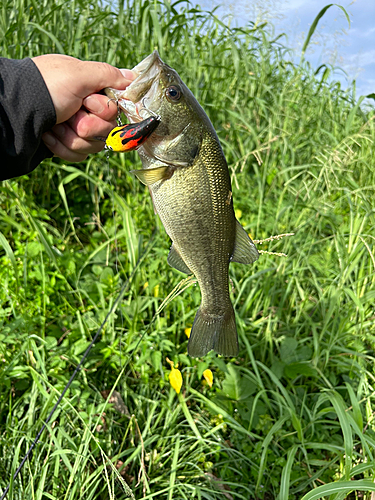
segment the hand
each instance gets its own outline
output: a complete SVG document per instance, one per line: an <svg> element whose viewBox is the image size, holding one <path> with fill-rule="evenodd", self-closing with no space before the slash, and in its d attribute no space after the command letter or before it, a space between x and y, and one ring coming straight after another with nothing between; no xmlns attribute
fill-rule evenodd
<svg viewBox="0 0 375 500"><path fill-rule="evenodd" d="M95 139L97 137L106 137L116 124L117 108L115 102L109 102L108 97L95 93L106 87L125 89L135 77L133 72L129 70L120 70L108 64L99 62L81 61L70 56L52 54L39 56L33 59L45 82L51 96L56 112L56 125L48 132L41 136L44 142L54 155L71 162L78 162L83 160L91 153L96 153L102 150L105 142Z"/></svg>

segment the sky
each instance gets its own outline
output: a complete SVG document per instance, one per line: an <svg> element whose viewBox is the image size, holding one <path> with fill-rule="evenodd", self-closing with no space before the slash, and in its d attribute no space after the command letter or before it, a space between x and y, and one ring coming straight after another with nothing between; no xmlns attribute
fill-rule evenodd
<svg viewBox="0 0 375 500"><path fill-rule="evenodd" d="M348 75L339 70L335 70L335 79L340 80L346 89L349 81L356 80L356 96L365 95L375 92L375 0L336 0L336 3L344 7L350 18L350 28L344 13L334 5L330 7L320 21L311 41L305 57L309 60L314 68L318 68L323 63L332 64L336 67L341 67ZM198 0L201 6L211 10L214 6L223 5L217 11L218 17L231 16L231 25L242 25L248 22L263 19L270 21L274 25L276 34L285 33L288 40L283 39L283 44L295 50L295 61L299 60L301 49L310 27L315 18L322 8L331 3L327 0L238 0L234 1Z"/></svg>

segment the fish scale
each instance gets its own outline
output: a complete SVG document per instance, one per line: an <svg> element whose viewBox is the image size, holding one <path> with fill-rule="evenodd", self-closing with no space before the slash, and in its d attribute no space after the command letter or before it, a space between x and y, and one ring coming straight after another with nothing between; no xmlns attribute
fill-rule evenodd
<svg viewBox="0 0 375 500"><path fill-rule="evenodd" d="M229 265L231 261L249 264L257 260L259 255L253 243L234 215L230 177L227 164L218 138L212 124L194 96L182 81L176 71L164 63L156 51L132 69L138 76L125 91L106 89L107 95L118 100L119 105L132 123L140 123L147 114L160 117L160 124L138 150L144 169L132 171L149 188L155 209L172 241L168 262L171 266L185 273L192 273L196 276L202 295L202 301L193 323L188 345L188 353L194 357L203 356L213 349L219 354L226 356L235 356L239 352L235 316L229 293Z"/></svg>
<svg viewBox="0 0 375 500"><path fill-rule="evenodd" d="M209 148L209 155L205 155L205 146L194 165L188 169L176 171L169 182L160 181L150 188L157 211L168 234L174 242L184 261L197 278L202 294L202 308L211 309L211 303L215 305L215 314L219 314L222 309L229 307L228 268L230 258L233 252L234 241L235 219L232 204L227 205L226 201L230 187L230 182L224 158L219 148L213 153L211 143L213 139L209 136L206 140ZM186 193L186 182L187 176L190 190ZM180 196L181 190L185 191L185 197ZM202 253L202 246L209 250ZM211 195L207 197L207 189Z"/></svg>

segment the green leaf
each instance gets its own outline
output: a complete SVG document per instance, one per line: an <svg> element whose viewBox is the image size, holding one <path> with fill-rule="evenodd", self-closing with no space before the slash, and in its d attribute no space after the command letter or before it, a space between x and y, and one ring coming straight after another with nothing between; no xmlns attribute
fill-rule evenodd
<svg viewBox="0 0 375 500"><path fill-rule="evenodd" d="M298 362L296 363L292 363L285 365L284 372L285 375L290 378L294 378L300 375L303 375L309 377L318 377L318 373L313 366L309 363Z"/></svg>
<svg viewBox="0 0 375 500"><path fill-rule="evenodd" d="M260 461L258 477L256 487L256 491L259 491L259 489L263 480L263 474L267 464L266 460L268 448L273 438L275 433L276 433L282 428L289 416L285 415L286 416L280 418L272 427L267 434L262 444L262 448L263 448L261 457Z"/></svg>
<svg viewBox="0 0 375 500"><path fill-rule="evenodd" d="M201 379L202 377L203 372L208 368L209 368L209 362L203 361L198 364L197 375L198 379Z"/></svg>
<svg viewBox="0 0 375 500"><path fill-rule="evenodd" d="M280 348L280 356L281 360L285 363L289 363L293 360L295 360L296 354L295 354L298 346L298 342L295 338L291 337L286 337L282 342Z"/></svg>
<svg viewBox="0 0 375 500"><path fill-rule="evenodd" d="M352 431L347 413L346 412L346 406L342 398L339 393L332 391L328 391L327 395L335 409L337 415L339 419L344 439L345 455L345 475L346 479L350 479L350 472L352 463L353 445L353 440Z"/></svg>
<svg viewBox="0 0 375 500"><path fill-rule="evenodd" d="M348 494L353 491L375 491L375 483L371 481L367 480L359 480L355 481L339 481L327 484L320 486L303 496L300 500L317 500L332 494L339 493L344 493Z"/></svg>
<svg viewBox="0 0 375 500"><path fill-rule="evenodd" d="M155 370L159 371L162 358L162 353L159 351L153 350L151 353L151 361Z"/></svg>
<svg viewBox="0 0 375 500"><path fill-rule="evenodd" d="M106 284L111 284L113 281L114 277L114 273L111 267L105 267L102 271L100 275L100 282Z"/></svg>
<svg viewBox="0 0 375 500"><path fill-rule="evenodd" d="M357 424L361 432L363 431L363 419L358 400L355 394L352 386L347 382L345 384L347 388L350 398L352 407L353 417L353 418Z"/></svg>
<svg viewBox="0 0 375 500"><path fill-rule="evenodd" d="M61 54L65 54L64 48L55 35L38 24L33 22L30 22L27 24L34 27L49 37L53 42L56 46L57 50L57 52Z"/></svg>
<svg viewBox="0 0 375 500"><path fill-rule="evenodd" d="M256 391L256 387L252 380L245 376L241 375L240 370L233 365L229 363L227 366L228 371L222 385L222 389L224 394L230 399L237 401L244 400L250 396Z"/></svg>
<svg viewBox="0 0 375 500"><path fill-rule="evenodd" d="M176 478L178 459L179 455L180 443L180 437L177 437L176 441L175 439L175 444L172 462L172 467L170 475L170 482L169 480L170 489L168 493L168 500L173 500L174 496L173 495L174 487Z"/></svg>
<svg viewBox="0 0 375 500"><path fill-rule="evenodd" d="M278 500L289 500L289 491L290 477L291 471L295 457L298 447L296 444L289 449L287 456L287 461L282 471L280 486L280 491L279 495Z"/></svg>
<svg viewBox="0 0 375 500"><path fill-rule="evenodd" d="M302 48L302 60L311 39L313 35L320 20L326 12L330 7L335 6L339 7L344 13L348 22L350 28L350 19L348 14L344 7L340 5L336 4L330 4L321 9L321 10L316 17L313 22L307 35L306 39Z"/></svg>
<svg viewBox="0 0 375 500"><path fill-rule="evenodd" d="M0 232L0 244L3 248L6 254L10 261L14 271L16 281L17 291L18 289L18 272L17 265L13 251L9 244L4 235Z"/></svg>

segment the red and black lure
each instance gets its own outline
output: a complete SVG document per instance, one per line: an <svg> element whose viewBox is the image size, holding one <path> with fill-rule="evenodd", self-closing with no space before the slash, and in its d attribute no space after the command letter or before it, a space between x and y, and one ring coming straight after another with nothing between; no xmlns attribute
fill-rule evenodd
<svg viewBox="0 0 375 500"><path fill-rule="evenodd" d="M156 129L160 122L160 117L156 116L152 116L140 122L115 127L109 134L106 140L106 148L116 152L126 152L138 149L143 143L152 133Z"/></svg>

